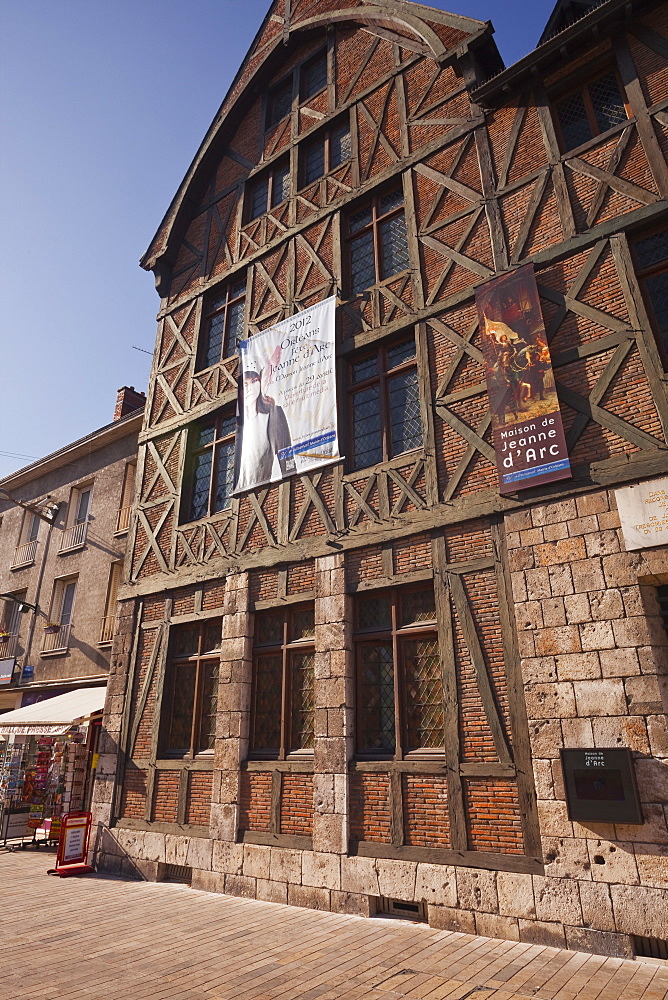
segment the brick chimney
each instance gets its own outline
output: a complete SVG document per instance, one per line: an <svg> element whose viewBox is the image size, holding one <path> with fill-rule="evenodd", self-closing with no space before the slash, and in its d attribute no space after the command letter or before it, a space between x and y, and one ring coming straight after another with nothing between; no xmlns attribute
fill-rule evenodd
<svg viewBox="0 0 668 1000"><path fill-rule="evenodd" d="M115 410L114 415L114 421L120 420L131 412L144 407L146 400L145 393L136 391L134 387L124 386L118 390Z"/></svg>

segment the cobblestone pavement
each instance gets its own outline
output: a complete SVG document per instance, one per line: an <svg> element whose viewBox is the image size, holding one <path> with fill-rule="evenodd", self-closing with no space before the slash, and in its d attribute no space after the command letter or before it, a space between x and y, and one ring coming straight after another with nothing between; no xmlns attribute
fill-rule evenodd
<svg viewBox="0 0 668 1000"><path fill-rule="evenodd" d="M661 1000L668 996L668 967L435 930L425 926L381 918L366 919L194 891L184 885L123 881L101 875L62 879L45 875L55 857L37 852L0 853L0 893L3 949L0 970L0 1000L274 1000L507 1000Z"/></svg>

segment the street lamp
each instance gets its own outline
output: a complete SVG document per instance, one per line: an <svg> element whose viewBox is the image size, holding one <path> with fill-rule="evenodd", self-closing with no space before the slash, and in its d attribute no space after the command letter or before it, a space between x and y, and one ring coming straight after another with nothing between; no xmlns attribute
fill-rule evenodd
<svg viewBox="0 0 668 1000"><path fill-rule="evenodd" d="M53 500L49 494L41 500L31 503L26 503L14 497L6 490L0 488L0 501L7 501L15 504L27 510L52 526L61 503Z"/></svg>

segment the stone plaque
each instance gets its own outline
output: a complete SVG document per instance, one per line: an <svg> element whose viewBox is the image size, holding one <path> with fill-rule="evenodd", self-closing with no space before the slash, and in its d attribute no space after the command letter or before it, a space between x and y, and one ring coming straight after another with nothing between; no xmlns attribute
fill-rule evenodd
<svg viewBox="0 0 668 1000"><path fill-rule="evenodd" d="M633 550L649 547L668 544L668 479L662 479L616 490L615 493L626 549Z"/></svg>

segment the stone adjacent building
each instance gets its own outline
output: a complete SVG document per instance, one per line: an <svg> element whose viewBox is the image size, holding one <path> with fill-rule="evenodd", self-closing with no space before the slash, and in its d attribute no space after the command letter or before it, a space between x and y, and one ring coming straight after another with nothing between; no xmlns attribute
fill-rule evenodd
<svg viewBox="0 0 668 1000"><path fill-rule="evenodd" d="M627 550L616 506L616 490L668 476L666 310L668 298L668 10L663 3L608 1L583 14L583 5L561 4L549 22L555 32L520 62L504 70L489 24L398 0L345 4L332 0L274 2L142 263L155 274L160 301L158 338L139 451L137 501L120 601L96 791L97 864L154 878L180 875L201 888L342 912L423 914L433 926L624 956L664 949L668 924L668 760L666 635L660 609L668 576L666 545ZM239 340L336 294L339 415L346 460L234 497L231 492ZM572 468L572 478L502 496L499 490L474 288L527 262L534 266ZM560 750L631 750L642 823L577 821L567 807Z"/></svg>
<svg viewBox="0 0 668 1000"><path fill-rule="evenodd" d="M119 390L113 422L1 480L0 490L7 498L0 501L0 622L2 629L0 655L7 667L0 693L0 710L18 708L39 699L83 687L106 685L115 625L116 595L122 572L134 486L138 436L145 396L128 387ZM38 516L54 511L54 518Z"/></svg>

